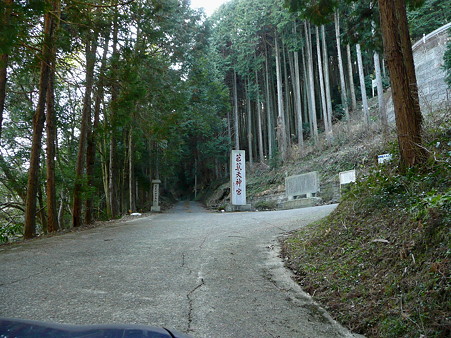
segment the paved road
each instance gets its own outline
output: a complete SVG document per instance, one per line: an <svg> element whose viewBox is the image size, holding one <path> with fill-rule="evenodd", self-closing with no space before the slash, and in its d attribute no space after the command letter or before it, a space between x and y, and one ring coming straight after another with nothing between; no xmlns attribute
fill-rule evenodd
<svg viewBox="0 0 451 338"><path fill-rule="evenodd" d="M195 337L341 337L352 335L330 319L326 312L315 305L291 279L278 256L277 237L291 230L327 215L336 206L327 206L286 211L245 213L213 213L192 202L180 202L170 212L105 225L92 229L0 248L0 316L78 324L118 323L141 324L166 327L190 334Z"/></svg>

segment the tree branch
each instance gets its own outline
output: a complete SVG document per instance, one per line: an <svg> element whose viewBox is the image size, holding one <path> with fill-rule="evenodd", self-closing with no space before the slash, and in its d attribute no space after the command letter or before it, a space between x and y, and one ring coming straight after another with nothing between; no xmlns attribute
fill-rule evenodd
<svg viewBox="0 0 451 338"><path fill-rule="evenodd" d="M24 210L24 206L22 204L11 202L7 202L9 203L0 203L0 211L2 211L7 208L13 208L21 210L22 212L26 211Z"/></svg>
<svg viewBox="0 0 451 338"><path fill-rule="evenodd" d="M115 7L124 6L134 2L136 0L130 0L125 2L109 5L99 5L91 3L82 3L78 1L74 1L74 2L79 4L84 5L90 6L96 8L111 8Z"/></svg>

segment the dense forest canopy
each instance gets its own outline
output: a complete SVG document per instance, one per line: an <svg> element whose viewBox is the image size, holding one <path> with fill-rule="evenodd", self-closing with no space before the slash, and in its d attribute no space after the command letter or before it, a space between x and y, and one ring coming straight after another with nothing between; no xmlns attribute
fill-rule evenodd
<svg viewBox="0 0 451 338"><path fill-rule="evenodd" d="M380 123L386 127L387 120L382 107L378 116L369 116L366 102L372 80L377 79L379 92L388 86L389 80L383 56L378 3L374 1L342 1L230 0L208 19L201 11L191 9L189 0L14 1L4 0L0 5L1 22L0 47L0 239L23 232L26 237L71 226L79 226L100 219L115 218L129 211L148 210L152 200L151 180L162 179L164 192L175 197L192 197L215 181L227 178L228 154L231 149L246 149L249 164L277 165L309 143L333 139L333 124L340 119L349 123ZM451 1L427 0L413 3L408 15L412 42L448 22L451 17ZM362 104L362 116L350 114Z"/></svg>

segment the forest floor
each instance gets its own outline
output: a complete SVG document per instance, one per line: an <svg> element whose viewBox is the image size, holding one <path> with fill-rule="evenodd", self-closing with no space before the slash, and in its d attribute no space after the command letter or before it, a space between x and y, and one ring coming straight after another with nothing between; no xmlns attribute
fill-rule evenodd
<svg viewBox="0 0 451 338"><path fill-rule="evenodd" d="M332 314L335 319L353 331L371 337L447 337L451 335L450 307L451 227L451 117L448 111L434 114L428 117L425 123L424 145L431 157L423 167L399 173L396 139L393 129L384 137L377 127L352 126L350 131L345 125L336 124L332 145L324 142L314 146L308 146L304 152L292 157L284 166L273 168L258 166L248 173L248 193L251 198L267 195L276 195L284 190L283 181L286 176L316 170L320 173L322 186L335 182L338 172L357 168L358 178L341 197L340 205L331 216L292 233L281 239L282 253L288 267L293 271L297 282ZM218 197L227 196L227 190L222 186L210 200L211 205L223 207ZM394 158L391 162L382 166L377 164L377 154L392 153ZM335 202L336 196L327 189L322 195L324 203ZM277 203L266 200L258 205L262 208L273 209Z"/></svg>

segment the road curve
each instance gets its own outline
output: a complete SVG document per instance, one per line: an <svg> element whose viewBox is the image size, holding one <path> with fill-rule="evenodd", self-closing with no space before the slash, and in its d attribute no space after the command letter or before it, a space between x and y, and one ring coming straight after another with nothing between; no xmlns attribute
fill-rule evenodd
<svg viewBox="0 0 451 338"><path fill-rule="evenodd" d="M125 323L150 325L174 329L198 337L349 337L353 335L332 320L326 312L316 305L291 279L278 256L277 237L327 215L334 209L334 205L285 211L230 213L213 213L192 202L180 202L169 212L108 224L88 230L7 246L0 246L0 316L75 324Z"/></svg>

